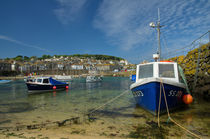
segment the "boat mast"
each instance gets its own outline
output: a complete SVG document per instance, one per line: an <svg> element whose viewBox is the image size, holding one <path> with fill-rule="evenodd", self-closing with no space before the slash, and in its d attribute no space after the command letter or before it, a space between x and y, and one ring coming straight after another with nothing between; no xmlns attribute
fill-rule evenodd
<svg viewBox="0 0 210 139"><path fill-rule="evenodd" d="M156 59L160 60L158 61L162 60L161 54L161 50L160 37L160 27L161 29L162 25L160 25L160 16L159 7L158 10L158 19L156 24L153 22L150 23L150 26L153 28L157 28L158 36L157 35L158 39L158 52L157 50L158 59L156 56L155 59Z"/></svg>
<svg viewBox="0 0 210 139"><path fill-rule="evenodd" d="M158 18L157 25L158 39L158 50L159 56L159 60L161 60L161 50L160 37L160 27L161 29L160 22L160 18L159 7L158 10Z"/></svg>

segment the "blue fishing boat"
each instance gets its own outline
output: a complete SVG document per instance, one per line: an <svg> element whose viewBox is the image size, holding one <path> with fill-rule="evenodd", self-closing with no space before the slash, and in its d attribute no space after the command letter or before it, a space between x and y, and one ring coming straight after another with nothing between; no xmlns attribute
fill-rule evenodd
<svg viewBox="0 0 210 139"><path fill-rule="evenodd" d="M28 88L28 92L37 92L50 91L61 90L68 89L68 84L64 82L61 82L56 80L51 77L39 77L37 78L31 79L26 82L27 88Z"/></svg>
<svg viewBox="0 0 210 139"><path fill-rule="evenodd" d="M159 113L163 113L167 111L167 109L170 110L175 109L184 105L192 102L192 98L189 94L189 90L185 79L184 74L181 68L176 62L166 61L161 61L160 40L160 29L162 26L160 25L160 21L159 19L156 26L154 23L150 23L150 27L157 28L158 33L159 47L157 54L154 54L153 57L155 60L155 62L150 62L142 64L137 65L136 72L136 77L135 81L130 87L136 102L139 106L145 109L155 115Z"/></svg>

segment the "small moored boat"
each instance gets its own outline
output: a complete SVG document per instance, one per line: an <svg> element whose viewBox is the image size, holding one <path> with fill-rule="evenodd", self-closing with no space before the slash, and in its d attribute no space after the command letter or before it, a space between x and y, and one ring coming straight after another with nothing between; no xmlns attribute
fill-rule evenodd
<svg viewBox="0 0 210 139"><path fill-rule="evenodd" d="M72 76L66 75L56 75L54 76L56 80L68 82L72 80Z"/></svg>
<svg viewBox="0 0 210 139"><path fill-rule="evenodd" d="M68 89L68 84L64 82L62 82L55 80L51 77L40 77L36 78L32 80L28 80L26 83L28 90L28 92L37 92L48 91L61 90Z"/></svg>
<svg viewBox="0 0 210 139"><path fill-rule="evenodd" d="M99 77L91 75L92 76L87 76L86 78L86 82L98 82L102 81L102 77Z"/></svg>
<svg viewBox="0 0 210 139"><path fill-rule="evenodd" d="M11 82L11 80L0 80L0 84L7 83Z"/></svg>

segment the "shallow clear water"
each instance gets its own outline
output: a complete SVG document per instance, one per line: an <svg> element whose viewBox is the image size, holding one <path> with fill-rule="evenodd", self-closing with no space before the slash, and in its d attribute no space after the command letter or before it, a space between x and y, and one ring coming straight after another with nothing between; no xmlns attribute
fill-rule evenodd
<svg viewBox="0 0 210 139"><path fill-rule="evenodd" d="M74 117L79 117L84 120L86 119L85 114L109 101L115 97L127 91L124 95L93 113L90 118L96 121L92 123L92 126L98 128L97 134L107 135L110 129L117 132L109 134L116 134L121 137L137 137L154 136L161 137L165 136L176 137L192 137L175 125L166 122L167 120L167 115L161 116L161 125L165 127L163 132L161 131L154 132L154 128L156 129L157 118L139 107L136 106L132 94L129 90L130 84L132 83L129 78L117 77L104 77L103 82L91 83L86 83L84 78L77 78L70 82L70 85L68 90L53 92L48 92L37 94L28 94L25 83L21 80L17 80L10 83L0 85L0 128L5 127L12 127L26 125L55 122L60 121ZM191 131L203 137L209 137L210 132L210 103L202 101L196 100L189 108L171 113L171 117ZM87 131L88 127L85 127Z"/></svg>
<svg viewBox="0 0 210 139"><path fill-rule="evenodd" d="M120 94L124 91L129 89L130 81L126 78L104 78L103 82L91 83L86 83L84 78L74 79L71 83L68 90L53 92L47 92L36 94L28 94L26 86L24 81L19 80L6 84L0 84L0 118L1 116L0 126L11 126L14 124L29 124L39 122L37 123L48 121L58 121L77 116L81 116L87 113L91 110L97 107L116 96ZM128 93L125 98L129 100L133 98ZM129 102L127 102L119 107L129 105ZM109 107L114 107L113 105Z"/></svg>

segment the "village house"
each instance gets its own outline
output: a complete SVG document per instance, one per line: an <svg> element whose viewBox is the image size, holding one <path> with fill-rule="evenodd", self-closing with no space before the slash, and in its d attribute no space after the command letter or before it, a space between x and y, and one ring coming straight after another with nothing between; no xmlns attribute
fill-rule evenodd
<svg viewBox="0 0 210 139"><path fill-rule="evenodd" d="M76 70L83 70L84 69L84 65L76 64L78 65L75 64L73 65L71 65L71 69Z"/></svg>
<svg viewBox="0 0 210 139"><path fill-rule="evenodd" d="M58 69L60 70L64 70L64 64L57 64Z"/></svg>
<svg viewBox="0 0 210 139"><path fill-rule="evenodd" d="M119 64L120 63L122 65L128 65L130 63L126 60L120 60Z"/></svg>
<svg viewBox="0 0 210 139"><path fill-rule="evenodd" d="M11 71L12 69L11 64L6 62L0 61L0 71Z"/></svg>
<svg viewBox="0 0 210 139"><path fill-rule="evenodd" d="M19 65L16 61L13 61L12 65L11 63L11 70L14 71L18 71L19 69Z"/></svg>
<svg viewBox="0 0 210 139"><path fill-rule="evenodd" d="M24 72L30 72L31 70L31 65L27 63L28 64L24 64L19 66L19 70L21 73Z"/></svg>

